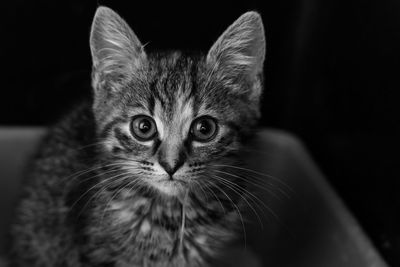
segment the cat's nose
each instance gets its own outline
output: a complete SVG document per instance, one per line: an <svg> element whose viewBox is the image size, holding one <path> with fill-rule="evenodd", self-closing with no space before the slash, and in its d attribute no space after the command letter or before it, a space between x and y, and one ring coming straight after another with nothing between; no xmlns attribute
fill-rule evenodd
<svg viewBox="0 0 400 267"><path fill-rule="evenodd" d="M185 162L186 155L182 149L182 147L172 145L164 144L164 145L160 147L160 149L158 153L158 161L159 163L169 175L171 179L173 175Z"/></svg>
<svg viewBox="0 0 400 267"><path fill-rule="evenodd" d="M169 175L172 180L172 178L173 174L182 166L184 162L182 161L176 161L171 164L169 162L160 160L159 163Z"/></svg>

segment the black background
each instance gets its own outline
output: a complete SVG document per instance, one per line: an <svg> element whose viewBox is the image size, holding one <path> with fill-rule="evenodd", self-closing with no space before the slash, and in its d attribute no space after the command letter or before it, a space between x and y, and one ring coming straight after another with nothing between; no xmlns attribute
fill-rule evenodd
<svg viewBox="0 0 400 267"><path fill-rule="evenodd" d="M1 86L0 95L0 125L48 125L53 123L80 98L90 94L89 82L91 65L88 40L91 21L96 8L100 3L113 8L127 20L143 43L148 43L145 49L185 49L206 51L229 24L245 11L257 9L263 16L267 38L267 59L265 67L266 89L263 104L263 114L262 125L284 129L296 134L303 140L324 172L367 231L388 262L395 266L400 266L400 196L399 168L400 134L399 106L400 94L400 2L393 0L380 1L376 0L312 0L262 1L248 0L240 2L224 1L169 2L137 1L38 1L16 0L2 3L0 21Z"/></svg>

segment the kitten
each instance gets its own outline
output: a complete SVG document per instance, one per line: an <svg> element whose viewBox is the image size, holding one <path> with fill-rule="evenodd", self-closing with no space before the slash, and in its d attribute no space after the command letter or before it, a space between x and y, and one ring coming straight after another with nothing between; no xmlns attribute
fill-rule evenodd
<svg viewBox="0 0 400 267"><path fill-rule="evenodd" d="M93 62L93 100L82 104L50 131L40 148L29 174L13 227L12 266L208 266L230 242L238 236L241 228L240 208L241 192L247 183L234 167L240 163L240 153L244 142L251 134L259 116L259 104L262 91L262 76L265 47L264 31L260 16L254 12L245 13L222 34L206 55L190 55L179 52L147 54L142 44L124 20L108 7L98 7L91 29L90 44Z"/></svg>

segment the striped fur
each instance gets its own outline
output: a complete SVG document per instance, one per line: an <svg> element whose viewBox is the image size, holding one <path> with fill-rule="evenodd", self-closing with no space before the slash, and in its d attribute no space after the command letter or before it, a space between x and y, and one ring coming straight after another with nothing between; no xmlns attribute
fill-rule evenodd
<svg viewBox="0 0 400 267"><path fill-rule="evenodd" d="M217 41L206 55L179 52L147 54L139 40L123 19L110 9L101 6L96 13L91 32L91 48L93 60L93 79L94 99L92 104L85 103L57 126L44 143L30 174L13 229L14 242L13 251L15 266L55 266L207 266L229 242L238 237L240 195L215 178L220 177L229 183L245 187L245 182L224 174L223 165L240 163L240 153L244 140L251 134L259 115L259 104L262 87L262 65L264 60L265 44L262 22L258 13L249 12L240 17ZM190 138L190 126L195 119L206 115L218 122L218 132L213 141L202 143ZM131 133L130 123L135 115L146 115L154 119L158 133L155 139L148 141L139 141ZM183 162L171 180L162 165L162 161L172 164L177 161ZM83 169L89 171L67 178L70 174Z"/></svg>

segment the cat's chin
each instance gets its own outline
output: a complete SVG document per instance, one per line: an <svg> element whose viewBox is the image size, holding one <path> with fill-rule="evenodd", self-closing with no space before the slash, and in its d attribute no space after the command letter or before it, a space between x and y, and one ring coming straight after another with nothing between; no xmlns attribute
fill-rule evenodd
<svg viewBox="0 0 400 267"><path fill-rule="evenodd" d="M152 184L157 190L164 194L168 196L173 196L178 197L186 193L188 187L187 183L179 180L173 179L175 180L168 179L164 179L153 183Z"/></svg>

